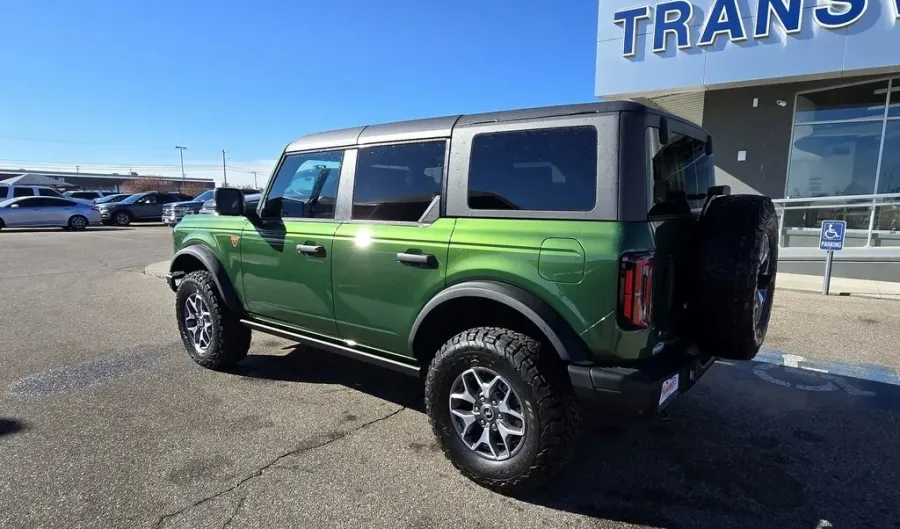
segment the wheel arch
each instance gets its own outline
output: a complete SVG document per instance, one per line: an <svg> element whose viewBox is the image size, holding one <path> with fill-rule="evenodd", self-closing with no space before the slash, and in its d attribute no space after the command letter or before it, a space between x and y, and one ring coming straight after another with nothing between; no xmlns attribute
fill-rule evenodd
<svg viewBox="0 0 900 529"><path fill-rule="evenodd" d="M473 326L512 325L517 330L531 334L536 339L541 339L553 349L560 359L566 362L577 362L587 360L586 345L566 321L546 301L519 287L497 281L468 281L445 288L432 298L419 313L411 329L408 341L409 352L425 367L440 346L455 334Z"/></svg>
<svg viewBox="0 0 900 529"><path fill-rule="evenodd" d="M169 268L169 277L180 277L197 270L205 270L211 273L216 288L220 296L229 310L236 315L245 313L242 304L224 266L210 249L200 245L193 245L182 249L175 254ZM170 285L175 284L170 281Z"/></svg>

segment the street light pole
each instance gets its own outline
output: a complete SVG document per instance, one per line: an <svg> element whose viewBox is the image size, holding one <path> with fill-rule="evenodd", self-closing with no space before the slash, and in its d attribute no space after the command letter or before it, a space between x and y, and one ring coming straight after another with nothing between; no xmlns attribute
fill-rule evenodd
<svg viewBox="0 0 900 529"><path fill-rule="evenodd" d="M222 149L223 169L223 174L224 184L227 185L227 181L226 162L226 150Z"/></svg>
<svg viewBox="0 0 900 529"><path fill-rule="evenodd" d="M182 188L184 187L185 183L186 176L185 174L183 156L183 151L188 148L182 146L176 146L174 147L180 151L181 168L182 176Z"/></svg>
<svg viewBox="0 0 900 529"><path fill-rule="evenodd" d="M254 188L257 189L258 189L257 178L258 173L257 171L253 171L254 179Z"/></svg>

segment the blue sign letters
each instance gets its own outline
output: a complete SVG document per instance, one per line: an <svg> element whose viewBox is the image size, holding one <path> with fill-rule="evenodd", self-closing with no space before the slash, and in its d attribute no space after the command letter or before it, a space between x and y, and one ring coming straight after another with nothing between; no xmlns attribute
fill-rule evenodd
<svg viewBox="0 0 900 529"><path fill-rule="evenodd" d="M668 0L655 5L656 13L649 4L614 12L614 23L623 25L624 33L623 56L631 57L637 54L637 39L640 20L653 19L652 51L656 53L666 53L669 34L674 34L677 49L691 48L690 26L694 12L694 5L688 0ZM720 35L726 35L729 42L745 41L748 37L743 18L750 15L741 12L739 0L711 0L711 4L701 26L697 46L713 45ZM768 38L773 25L780 25L788 35L800 32L802 28L803 0L758 0L753 35L754 39ZM813 20L820 26L827 29L838 29L854 24L864 15L868 7L869 0L824 0L825 4L813 8ZM900 0L886 0L892 3L896 17L900 19Z"/></svg>
<svg viewBox="0 0 900 529"><path fill-rule="evenodd" d="M638 21L645 18L650 18L650 6L642 6L636 8L620 11L614 13L614 22L618 24L623 24L625 29L623 56L628 57L635 55L636 51L636 44L638 32L637 29Z"/></svg>
<svg viewBox="0 0 900 529"><path fill-rule="evenodd" d="M713 44L717 36L721 34L728 34L731 42L746 40L746 35L742 20L742 16L740 9L736 0L715 0L711 7L702 27L698 45L703 46Z"/></svg>
<svg viewBox="0 0 900 529"><path fill-rule="evenodd" d="M685 0L674 0L658 4L656 8L655 27L653 41L653 52L664 52L666 48L666 37L669 32L674 33L676 37L676 45L678 49L689 48L691 44L688 26L693 15L693 5ZM673 12L675 17L670 17Z"/></svg>
<svg viewBox="0 0 900 529"><path fill-rule="evenodd" d="M771 25L771 18L773 15L784 29L786 34L792 34L800 31L802 24L802 0L790 0L787 6L780 0L759 0L759 5L754 35L755 40L768 37Z"/></svg>
<svg viewBox="0 0 900 529"><path fill-rule="evenodd" d="M845 27L855 22L861 18L865 11L868 5L868 0L831 0L830 5L814 8L814 17L820 26L830 29L835 29ZM839 7L836 11L835 4Z"/></svg>

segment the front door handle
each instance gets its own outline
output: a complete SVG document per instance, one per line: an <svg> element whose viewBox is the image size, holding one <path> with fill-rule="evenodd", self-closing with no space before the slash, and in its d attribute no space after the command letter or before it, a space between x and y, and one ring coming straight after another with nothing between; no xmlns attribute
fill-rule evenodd
<svg viewBox="0 0 900 529"><path fill-rule="evenodd" d="M433 266L436 262L435 256L428 254L422 254L404 253L397 253L397 261L403 264L409 264L428 267Z"/></svg>
<svg viewBox="0 0 900 529"><path fill-rule="evenodd" d="M306 255L325 257L324 247L320 245L310 244L298 244L296 247L298 253L302 253Z"/></svg>

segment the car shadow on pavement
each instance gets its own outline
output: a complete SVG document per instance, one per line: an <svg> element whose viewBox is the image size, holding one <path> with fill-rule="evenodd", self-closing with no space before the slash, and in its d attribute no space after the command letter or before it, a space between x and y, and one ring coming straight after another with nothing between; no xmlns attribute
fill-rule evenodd
<svg viewBox="0 0 900 529"><path fill-rule="evenodd" d="M598 519L662 527L863 527L900 526L900 419L900 386L843 377L842 383L827 385L836 377L754 362L715 365L693 390L670 405L667 420L660 416L641 418L616 417L594 408L583 407L580 443L569 464L546 487L518 499L525 502ZM237 375L265 379L342 385L425 413L420 379L299 345L285 355L250 355L232 372Z"/></svg>
<svg viewBox="0 0 900 529"><path fill-rule="evenodd" d="M249 355L230 372L240 376L280 381L341 385L424 413L423 390L422 383L416 378L363 362L301 345L286 347L290 352L285 355Z"/></svg>
<svg viewBox="0 0 900 529"><path fill-rule="evenodd" d="M0 418L0 437L2 437L20 432L26 428L25 424L21 422L14 419L4 418Z"/></svg>
<svg viewBox="0 0 900 529"><path fill-rule="evenodd" d="M583 432L576 456L551 486L524 499L535 504L592 517L660 527L900 527L900 417L900 386L821 374L755 362L716 365L694 390L672 404L666 421L657 416L644 419L611 418L584 412Z"/></svg>

